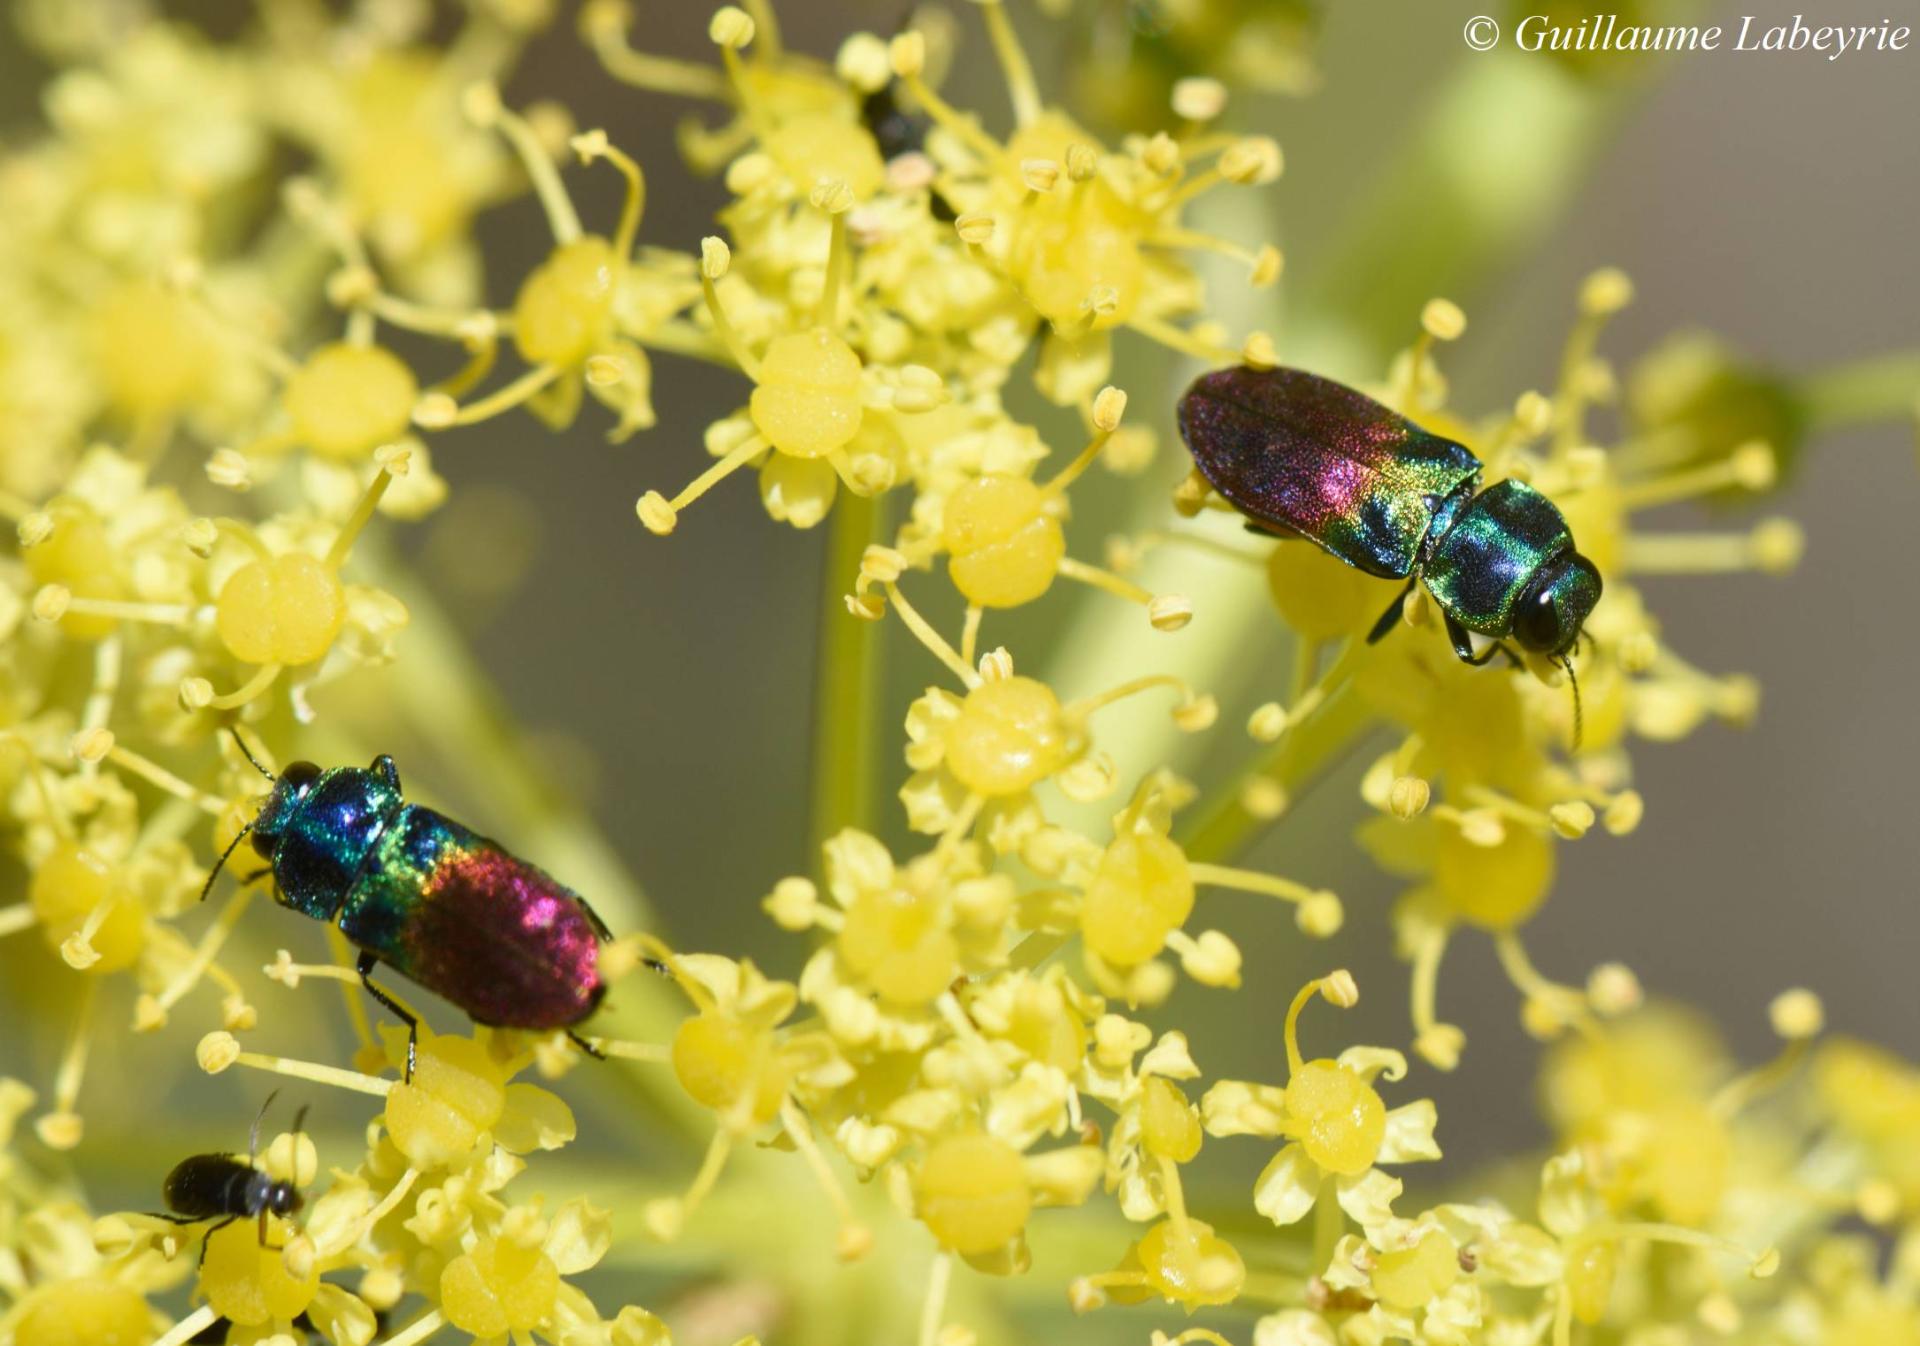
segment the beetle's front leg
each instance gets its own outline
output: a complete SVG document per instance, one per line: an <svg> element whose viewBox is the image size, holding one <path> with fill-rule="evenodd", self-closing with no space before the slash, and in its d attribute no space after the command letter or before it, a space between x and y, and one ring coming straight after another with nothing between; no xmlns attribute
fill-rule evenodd
<svg viewBox="0 0 1920 1346"><path fill-rule="evenodd" d="M377 962L374 953L362 951L357 961L356 969L364 988L378 1003L405 1023L408 1029L407 1055L404 1082L410 1083L415 1069L417 1054L418 1018L371 980L371 973Z"/></svg>
<svg viewBox="0 0 1920 1346"><path fill-rule="evenodd" d="M1388 635L1403 615L1405 603L1420 578L1416 575L1411 577L1372 628L1367 637L1367 644L1376 644Z"/></svg>
<svg viewBox="0 0 1920 1346"><path fill-rule="evenodd" d="M1524 661L1502 641L1493 641L1484 652L1474 653L1471 633L1449 613L1445 618L1447 631L1455 653L1462 662L1475 667L1485 666L1496 654L1503 654L1514 668L1521 669L1525 667Z"/></svg>

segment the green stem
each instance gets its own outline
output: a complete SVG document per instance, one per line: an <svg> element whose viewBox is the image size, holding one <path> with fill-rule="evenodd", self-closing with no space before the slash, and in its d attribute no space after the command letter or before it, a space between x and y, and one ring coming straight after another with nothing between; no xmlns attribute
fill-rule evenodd
<svg viewBox="0 0 1920 1346"><path fill-rule="evenodd" d="M1322 1178L1315 1204L1313 1270L1315 1275L1324 1275L1344 1228L1344 1214L1337 1200L1336 1179L1329 1173Z"/></svg>
<svg viewBox="0 0 1920 1346"><path fill-rule="evenodd" d="M1419 129L1378 179L1356 216L1341 233L1339 249L1312 271L1313 280L1295 298L1299 316L1289 336L1288 353L1296 358L1340 350L1352 358L1350 373L1371 378L1391 350L1413 339L1420 305L1434 295L1468 296L1495 266L1511 266L1565 209L1630 99L1625 90L1603 90L1568 78L1551 63L1502 54L1457 65L1419 117ZM1499 144L1502 190L1489 186L1485 145Z"/></svg>
<svg viewBox="0 0 1920 1346"><path fill-rule="evenodd" d="M885 540L886 510L882 501L844 493L830 514L821 583L820 626L816 665L811 836L814 849L844 826L873 826L881 716L878 704L884 685L885 634L878 624L857 619L848 612L843 598L853 590L863 553L870 544Z"/></svg>
<svg viewBox="0 0 1920 1346"><path fill-rule="evenodd" d="M1191 860L1198 862L1230 860L1239 855L1264 824L1245 811L1240 802L1239 782L1258 774L1268 775L1296 798L1305 784L1335 764L1346 751L1357 745L1374 723L1373 713L1348 683L1330 694L1318 712L1295 727L1248 772L1235 775L1224 787L1217 787L1190 813L1193 822L1180 838Z"/></svg>
<svg viewBox="0 0 1920 1346"><path fill-rule="evenodd" d="M1833 366L1798 379L1795 388L1810 433L1817 434L1862 424L1912 418L1920 414L1920 349L1882 354Z"/></svg>

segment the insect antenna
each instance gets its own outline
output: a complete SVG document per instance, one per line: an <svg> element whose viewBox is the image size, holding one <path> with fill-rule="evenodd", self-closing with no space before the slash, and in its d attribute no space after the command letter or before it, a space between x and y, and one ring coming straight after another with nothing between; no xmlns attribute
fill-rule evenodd
<svg viewBox="0 0 1920 1346"><path fill-rule="evenodd" d="M1571 655L1561 655L1560 663L1567 675L1572 692L1574 712L1574 721L1571 750L1578 753L1583 739L1583 711L1581 694Z"/></svg>
<svg viewBox="0 0 1920 1346"><path fill-rule="evenodd" d="M262 1104L251 1127L248 1156L250 1168L255 1164L258 1151L258 1142L261 1125L265 1114L277 1095L277 1089L270 1092Z"/></svg>
<svg viewBox="0 0 1920 1346"><path fill-rule="evenodd" d="M247 761L264 777L271 782L278 781L275 773L269 770L258 760L250 749L236 726L229 726L229 731L240 751Z"/></svg>
<svg viewBox="0 0 1920 1346"><path fill-rule="evenodd" d="M233 852L253 828L254 822L248 821L239 831L223 852L208 876L200 896L200 901L205 901L210 894L212 886Z"/></svg>
<svg viewBox="0 0 1920 1346"><path fill-rule="evenodd" d="M303 1104L296 1113L291 1134L292 1140L290 1159L290 1175L289 1180L297 1193L300 1174L300 1160L299 1141L303 1131L304 1121L311 1105Z"/></svg>

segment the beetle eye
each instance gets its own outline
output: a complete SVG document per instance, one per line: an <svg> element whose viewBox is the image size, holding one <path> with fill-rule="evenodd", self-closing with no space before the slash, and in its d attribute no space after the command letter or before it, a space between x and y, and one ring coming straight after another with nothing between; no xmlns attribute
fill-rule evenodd
<svg viewBox="0 0 1920 1346"><path fill-rule="evenodd" d="M1514 618L1514 634L1526 649L1546 653L1556 652L1561 642L1561 627L1559 614L1554 599L1553 584L1540 585L1537 592L1525 597L1518 606Z"/></svg>
<svg viewBox="0 0 1920 1346"><path fill-rule="evenodd" d="M281 773L280 782L287 786L296 796L305 793L320 777L323 773L317 765L308 761L295 761L287 765Z"/></svg>
<svg viewBox="0 0 1920 1346"><path fill-rule="evenodd" d="M253 850L261 859L271 862L280 838L278 833L271 833L257 827L250 833L250 843Z"/></svg>

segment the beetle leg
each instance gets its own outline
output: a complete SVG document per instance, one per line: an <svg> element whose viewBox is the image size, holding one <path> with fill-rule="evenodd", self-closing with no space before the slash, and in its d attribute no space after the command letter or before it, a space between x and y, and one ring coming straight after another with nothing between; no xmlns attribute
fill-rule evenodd
<svg viewBox="0 0 1920 1346"><path fill-rule="evenodd" d="M606 1054L601 1050L593 1045L576 1031L568 1030L567 1035L572 1042L588 1055L597 1060L607 1060Z"/></svg>
<svg viewBox="0 0 1920 1346"><path fill-rule="evenodd" d="M1471 635L1463 625L1449 613L1445 615L1445 627L1455 653L1461 661L1471 664L1476 664Z"/></svg>
<svg viewBox="0 0 1920 1346"><path fill-rule="evenodd" d="M1446 618L1447 630L1455 652L1462 662L1475 667L1485 666L1496 654L1504 655L1514 669L1521 669L1525 667L1524 661L1502 641L1495 641L1484 651L1476 655L1473 649L1471 633L1449 614Z"/></svg>
<svg viewBox="0 0 1920 1346"><path fill-rule="evenodd" d="M1369 632L1367 639L1367 644L1374 644L1385 638L1391 631L1403 614L1405 601L1418 581L1418 576L1410 578Z"/></svg>
<svg viewBox="0 0 1920 1346"><path fill-rule="evenodd" d="M404 1082L410 1083L416 1065L418 1028L418 1019L373 982L370 975L377 962L376 956L369 952L362 952L357 960L356 969L365 990L383 1007L400 1019L408 1028L407 1056Z"/></svg>
<svg viewBox="0 0 1920 1346"><path fill-rule="evenodd" d="M211 1237L236 1221L240 1217L236 1215L230 1215L208 1229L203 1236L197 1267L203 1267L209 1242Z"/></svg>
<svg viewBox="0 0 1920 1346"><path fill-rule="evenodd" d="M394 760L390 755L382 754L374 759L370 766L370 770L377 775L396 793L401 793L401 783Z"/></svg>
<svg viewBox="0 0 1920 1346"><path fill-rule="evenodd" d="M576 901L602 941L612 941L614 937L610 929L604 921L585 899L576 895Z"/></svg>

